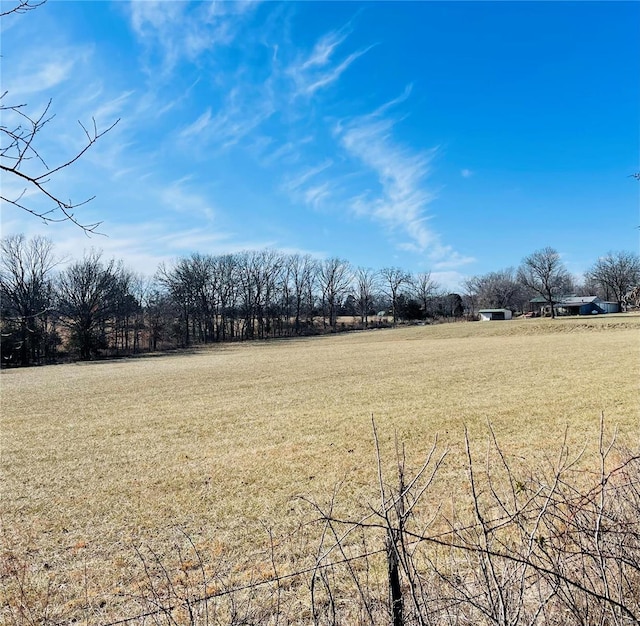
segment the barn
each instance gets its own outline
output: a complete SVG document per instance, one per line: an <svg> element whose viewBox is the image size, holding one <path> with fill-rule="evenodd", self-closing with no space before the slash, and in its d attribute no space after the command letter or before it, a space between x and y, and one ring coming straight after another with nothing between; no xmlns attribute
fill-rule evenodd
<svg viewBox="0 0 640 626"><path fill-rule="evenodd" d="M480 322L481 321L489 321L504 320L508 320L512 319L512 311L508 309L483 309L478 312Z"/></svg>

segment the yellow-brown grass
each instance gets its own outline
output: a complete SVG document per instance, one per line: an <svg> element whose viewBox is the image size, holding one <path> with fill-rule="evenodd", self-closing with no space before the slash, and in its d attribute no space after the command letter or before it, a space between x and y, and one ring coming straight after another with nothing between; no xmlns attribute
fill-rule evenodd
<svg viewBox="0 0 640 626"><path fill-rule="evenodd" d="M640 316L622 315L596 318L448 324L365 332L317 338L217 346L187 354L5 371L1 373L2 397L2 565L0 577L5 586L4 603L51 603L53 612L63 619L81 615L88 605L112 618L136 610L129 598L139 593L140 561L134 546L150 546L160 559L170 559L177 526L195 541L207 568L214 568L221 553L237 560L267 544L266 526L284 533L309 515L298 494L325 501L340 482L340 514L349 515L376 498L376 469L370 417L375 417L385 458L393 460L394 438L406 443L409 465L418 466L436 434L451 453L435 492L427 496L435 501L457 490L464 480L462 433L465 423L480 453L491 421L505 452L514 460L534 465L556 451L566 428L569 443L576 451L586 442L593 452L602 412L609 426L618 425L621 439L635 445L639 437ZM169 569L176 585L200 565L193 555ZM23 574L27 592L20 591L19 572Z"/></svg>

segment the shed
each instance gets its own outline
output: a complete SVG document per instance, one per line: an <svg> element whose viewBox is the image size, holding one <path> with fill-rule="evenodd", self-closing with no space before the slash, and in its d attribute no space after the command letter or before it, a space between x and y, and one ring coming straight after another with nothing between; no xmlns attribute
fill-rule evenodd
<svg viewBox="0 0 640 626"><path fill-rule="evenodd" d="M512 319L512 311L508 309L483 309L478 312L480 322L481 321L489 321L504 320L508 320Z"/></svg>

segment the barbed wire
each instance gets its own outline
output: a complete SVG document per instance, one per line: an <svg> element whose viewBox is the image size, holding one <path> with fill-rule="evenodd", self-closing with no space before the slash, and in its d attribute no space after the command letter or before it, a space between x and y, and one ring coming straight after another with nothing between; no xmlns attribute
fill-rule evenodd
<svg viewBox="0 0 640 626"><path fill-rule="evenodd" d="M318 563L298 571L273 577L268 579L214 592L195 598L178 602L136 615L101 624L101 626L121 626L142 619L156 615L170 613L178 609L191 606L229 595L283 581L331 567L363 559L367 559L378 554L385 553L387 549L383 548L362 554L327 563Z"/></svg>

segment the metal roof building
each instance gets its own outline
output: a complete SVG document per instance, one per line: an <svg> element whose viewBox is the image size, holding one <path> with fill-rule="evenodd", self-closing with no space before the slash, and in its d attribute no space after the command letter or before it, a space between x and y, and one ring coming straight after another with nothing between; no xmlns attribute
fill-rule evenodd
<svg viewBox="0 0 640 626"><path fill-rule="evenodd" d="M478 311L479 319L481 321L508 320L512 319L512 311L508 309L482 309Z"/></svg>
<svg viewBox="0 0 640 626"><path fill-rule="evenodd" d="M598 296L574 296L567 297L559 301L556 306L559 315L583 315L600 314L618 312L618 307L617 303L603 301Z"/></svg>
<svg viewBox="0 0 640 626"><path fill-rule="evenodd" d="M611 313L615 313L619 312L619 303L603 301L598 296L565 296L554 297L553 302L555 311L559 315L585 315ZM541 296L537 296L529 301L533 308L546 313L550 307L548 301Z"/></svg>

